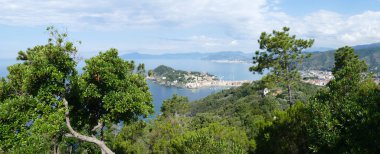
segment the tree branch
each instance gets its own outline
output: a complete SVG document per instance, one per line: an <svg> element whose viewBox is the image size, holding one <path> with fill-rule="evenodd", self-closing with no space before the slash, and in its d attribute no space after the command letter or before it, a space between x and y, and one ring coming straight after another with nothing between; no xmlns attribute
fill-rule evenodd
<svg viewBox="0 0 380 154"><path fill-rule="evenodd" d="M103 123L102 122L98 122L98 126L97 124L91 131L96 131L98 129L103 127Z"/></svg>
<svg viewBox="0 0 380 154"><path fill-rule="evenodd" d="M102 141L93 136L93 137L86 136L81 134L77 132L72 128L69 116L69 108L67 100L64 98L63 97L63 102L66 110L65 112L65 116L66 124L68 128L70 133L68 133L64 136L69 137L73 137L83 141L85 141L93 143L97 145L101 148L102 153L110 154L114 154L114 152L106 146L106 144Z"/></svg>

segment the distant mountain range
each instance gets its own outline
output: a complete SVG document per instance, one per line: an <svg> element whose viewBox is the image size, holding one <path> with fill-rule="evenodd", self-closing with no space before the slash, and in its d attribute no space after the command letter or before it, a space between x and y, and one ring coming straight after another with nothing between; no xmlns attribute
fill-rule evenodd
<svg viewBox="0 0 380 154"><path fill-rule="evenodd" d="M252 58L254 55L254 53L246 53L238 51L224 51L220 52L206 53L196 52L167 54L154 55L152 54L130 53L122 56L123 58L128 60L139 59L194 59L199 60L222 61L240 61L250 63L252 62ZM328 48L313 48L304 52L312 53L312 57L306 60L300 68L304 70L310 69L317 70L331 70L334 65L334 54L335 50ZM380 43L372 43L374 44L361 45L353 46L355 53L359 55L360 59L365 60L368 65L370 71L380 73Z"/></svg>
<svg viewBox="0 0 380 154"><path fill-rule="evenodd" d="M250 62L253 55L253 53L251 54L246 53L238 51L222 51L220 52L205 53L195 52L185 53L167 54L163 54L155 55L151 54L131 53L123 55L121 56L125 59L175 59L189 59L206 60L217 61L221 60L234 61L239 61Z"/></svg>
<svg viewBox="0 0 380 154"><path fill-rule="evenodd" d="M129 60L138 59L200 59L207 55L204 53L195 52L187 53L182 53L164 54L155 55L153 54L145 54L134 52L135 53L130 53L122 55L122 58Z"/></svg>
<svg viewBox="0 0 380 154"><path fill-rule="evenodd" d="M353 46L354 50L355 48L355 53L358 54L360 59L365 61L368 65L369 67L369 71L374 72L380 73L380 43L374 43L372 44ZM301 69L325 70L330 71L334 66L334 56L335 50L328 50L330 51L320 52L313 52L311 58L305 60Z"/></svg>
<svg viewBox="0 0 380 154"><path fill-rule="evenodd" d="M220 60L235 61L251 62L253 57L254 53L250 53L236 52L231 52L225 51L227 52L223 52L211 53L201 59L203 60L220 61Z"/></svg>

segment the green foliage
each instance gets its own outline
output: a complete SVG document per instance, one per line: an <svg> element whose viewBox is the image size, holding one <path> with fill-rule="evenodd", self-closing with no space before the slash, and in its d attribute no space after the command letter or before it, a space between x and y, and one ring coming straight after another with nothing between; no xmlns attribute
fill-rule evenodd
<svg viewBox="0 0 380 154"><path fill-rule="evenodd" d="M365 74L366 68L364 62L360 61L351 48L345 47L337 51L336 67L333 72L335 79L330 82L327 87L320 87L298 82L298 86L293 89L293 96L298 102L290 108L287 101L287 96L283 93L288 87L283 83L276 84L270 83L271 76L268 76L261 81L245 84L240 87L228 89L209 96L201 100L187 103L186 99L180 96L174 96L164 102L163 110L164 114L153 121L148 122L144 127L124 126L130 129L119 134L128 134L118 142L123 143L123 151L150 153L376 153L379 149L380 128L378 122L380 115L380 87L373 82L369 75ZM263 87L269 87L270 91L265 97L262 93ZM190 108L182 111L181 110L183 104L188 104ZM181 116L172 116L179 111Z"/></svg>
<svg viewBox="0 0 380 154"><path fill-rule="evenodd" d="M137 73L141 75L144 75L145 73L145 64L139 64L137 68Z"/></svg>
<svg viewBox="0 0 380 154"><path fill-rule="evenodd" d="M210 126L195 131L191 131L186 133L182 136L177 137L173 140L172 145L174 148L174 153L197 153L201 154L206 153L247 153L248 147L249 149L249 144L248 139L244 132L233 127L227 127L217 124L211 124Z"/></svg>
<svg viewBox="0 0 380 154"><path fill-rule="evenodd" d="M259 41L261 49L267 51L259 53L254 59L256 66L252 66L249 70L260 73L269 68L271 72L260 81L244 84L240 87L227 89L194 102L189 102L186 97L175 95L162 103L162 115L151 121L138 121L139 117L146 116L153 112L152 99L144 77L145 67L142 63L136 67L134 61L125 61L119 57L116 49L111 49L85 61L86 65L83 69L83 74L77 75L75 56L77 51L73 43L66 41L67 34L60 34L52 27L48 27L51 37L46 45L37 46L20 52L18 58L23 62L8 67L9 75L0 81L0 153L98 153L102 152L94 144L66 137L65 110L62 99L67 98L70 108L70 116L74 129L82 134L95 136L101 139L117 153L378 153L380 149L380 126L378 120L380 116L380 86L371 80L371 74L366 74L367 66L354 52L351 47L342 47L335 52L335 66L332 70L335 78L325 87L319 87L299 82L298 70L295 66L306 57L300 52L313 44L313 40L301 40L289 35L288 28L268 34L263 33ZM173 69L162 66L151 72L147 75L171 73L179 74ZM298 102L289 108L290 89L292 85L292 98ZM264 96L262 90L269 87L270 92ZM103 125L98 129L92 129L100 123ZM198 72L191 72L196 75L202 75ZM288 96L282 91L288 90ZM271 81L282 81L277 83Z"/></svg>
<svg viewBox="0 0 380 154"><path fill-rule="evenodd" d="M1 98L0 109L1 115L0 119L2 132L1 139L2 144L0 146L5 152L16 152L39 153L50 149L62 140L64 127L64 111L62 107L62 103L59 98L64 97L67 93L68 82L76 75L74 56L77 51L72 42L65 42L66 34L60 34L52 28L48 28L50 35L55 36L48 40L48 44L36 46L25 51L20 51L18 59L23 61L23 63L16 64L8 67L9 74L6 79L2 79L1 84Z"/></svg>
<svg viewBox="0 0 380 154"><path fill-rule="evenodd" d="M163 116L167 117L172 116L176 116L180 114L184 114L187 110L189 107L188 102L189 102L187 97L180 96L176 94L174 94L171 99L164 100L161 109L162 114L163 112Z"/></svg>
<svg viewBox="0 0 380 154"><path fill-rule="evenodd" d="M288 109L286 98L283 94L277 94L277 91L283 91L284 87L272 87L271 91L268 96L263 96L261 92L263 83L265 82L260 81L249 84L245 84L237 88L232 88L209 96L202 100L190 103L191 107L190 112L192 115L192 127L197 129L206 127L214 122L217 122L225 126L234 127L245 131L248 138L248 144L252 145L247 152L254 152L255 146L255 142L258 138L258 135L262 135L264 129L268 131L272 129L275 130L287 129L292 130L292 126L284 127L286 126L271 128L266 128L272 126L272 122L275 116L279 117L280 110ZM318 88L317 86L300 83L299 87L294 89L297 100L307 100L315 94ZM289 132L287 133L294 136L292 140L297 141L297 132ZM262 141L260 141L260 149L268 150ZM272 138L271 142L277 139L279 139L282 134L280 134ZM288 120L294 123L298 122L300 120L295 120L288 118ZM304 115L296 115L299 113L293 113L291 114L300 118ZM287 142L288 138L284 138L281 142ZM293 145L290 143L283 146L289 145ZM273 123L278 123L276 120Z"/></svg>
<svg viewBox="0 0 380 154"><path fill-rule="evenodd" d="M89 125L89 129L95 126L99 123L97 122L116 123L123 121L127 121L136 120L138 115L148 115L153 113L152 100L151 94L143 76L137 73L134 73L134 63L125 61L119 57L116 49L111 49L103 53L102 52L97 56L90 59L86 60L86 65L83 69L83 74L79 76L77 80L73 80L73 89L76 91L68 98L70 105L74 106L73 110L71 114L76 115L80 114L82 116L74 116L72 117L84 118L76 121Z"/></svg>
<svg viewBox="0 0 380 154"><path fill-rule="evenodd" d="M276 111L274 115L272 124L267 126L261 130L259 135L256 137L257 147L256 152L259 153L308 153L308 142L307 121L310 120L305 107L301 102L297 102L294 106L285 111Z"/></svg>
<svg viewBox="0 0 380 154"><path fill-rule="evenodd" d="M112 147L116 153L122 154L123 153L148 153L148 148L144 148L146 147L146 143L144 139L144 135L146 134L146 130L145 128L147 127L145 122L140 121L138 122L132 123L123 127L120 132L118 132L116 136L114 133L110 134L109 138L111 138L113 144Z"/></svg>
<svg viewBox="0 0 380 154"><path fill-rule="evenodd" d="M367 66L364 61L360 61L358 56L354 54L354 50L350 47L343 47L338 49L335 55L335 66L333 69L333 74L335 78L328 84L329 89L322 91L320 91L316 98L310 106L310 112L314 118L309 125L309 131L312 141L310 148L315 152L362 153L371 153L379 150L378 141L380 138L373 136L380 126L373 123L369 125L372 121L371 117L378 115L380 110L376 110L379 102L379 93L374 82L370 78L370 76L365 76L363 73L367 70ZM370 137L374 140L369 141Z"/></svg>
<svg viewBox="0 0 380 154"><path fill-rule="evenodd" d="M153 70L149 70L148 72L148 76L151 77L155 76L154 75L154 74Z"/></svg>
<svg viewBox="0 0 380 154"><path fill-rule="evenodd" d="M333 74L335 79L330 82L328 86L332 92L336 95L343 96L350 96L347 94L358 92L359 83L363 81L363 75L362 73L366 72L368 67L367 66L364 61L359 61L358 55L354 54L354 49L346 46L338 49L335 54L335 66L332 71ZM344 98L348 98L346 97L341 97Z"/></svg>
<svg viewBox="0 0 380 154"><path fill-rule="evenodd" d="M2 78L0 82L0 143L1 151L7 153L40 153L59 152L59 147L76 144L76 150L80 150L84 144L74 139L69 139L64 135L68 132L65 121L65 110L62 99L69 99L70 115L73 120L73 127L83 134L99 135L99 133L91 132L91 128L99 123L109 126L120 122L137 120L138 116L147 115L153 112L152 99L144 77L135 71L134 62L127 62L118 57L117 49L111 49L86 61L82 76L77 74L75 57L77 50L73 43L66 40L68 34L59 32L53 27L47 27L50 37L46 45L39 45L20 52L17 58L23 62L8 67L9 74L6 79ZM144 66L140 65L138 71L142 71ZM94 145L90 144L88 149L92 149ZM100 128L100 136L104 128Z"/></svg>
<svg viewBox="0 0 380 154"><path fill-rule="evenodd" d="M261 49L265 52L256 51L256 56L253 57L253 64L255 65L249 68L251 72L263 74L264 70L269 69L270 71L267 75L267 79L272 79L268 81L277 82L281 82L285 84L288 88L288 102L292 105L293 103L291 91L291 87L300 80L300 76L297 67L298 64L302 63L303 59L308 57L302 53L303 50L312 46L315 40L310 40L296 39L296 35L290 35L289 32L290 29L284 26L283 31L273 31L272 34L268 34L265 32L262 33L258 41Z"/></svg>
<svg viewBox="0 0 380 154"><path fill-rule="evenodd" d="M261 153L377 153L379 150L379 131L380 127L376 121L379 117L380 87L373 82L370 75L366 75L367 65L362 61L360 61L358 56L354 54L354 50L350 47L343 47L338 49L335 55L335 66L333 70L334 79L328 84L327 88L321 88L317 94L308 101L310 101L307 105L298 104L290 108L286 111L280 111L275 114L276 117L272 124L265 127L260 132L256 139L257 144L257 148L256 152Z"/></svg>
<svg viewBox="0 0 380 154"><path fill-rule="evenodd" d="M206 73L206 74L199 72L189 72L181 70L176 70L170 67L164 65L160 65L149 74L154 75L155 78L156 76L156 80L167 85L173 85L182 86L186 84L186 83L195 82L196 78L202 78L207 76L209 77L213 77L215 81L217 78L213 75Z"/></svg>

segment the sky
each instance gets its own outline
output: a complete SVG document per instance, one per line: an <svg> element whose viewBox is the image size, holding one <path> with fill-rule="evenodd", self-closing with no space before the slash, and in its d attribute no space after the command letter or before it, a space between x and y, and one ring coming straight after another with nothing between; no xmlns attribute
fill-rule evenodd
<svg viewBox="0 0 380 154"><path fill-rule="evenodd" d="M148 53L152 54L194 52L239 51L254 53L258 48L257 41L261 33L280 29L285 26L290 27L290 33L300 38L315 39L314 47L337 48L346 45L356 45L380 42L380 0L232 0L101 0L0 0L0 59L13 59L17 56L17 52L37 45L46 44L48 37L46 27L53 25L62 32L68 32L70 41L81 41L83 44L78 44L79 54L85 58L96 55L100 51L104 51L110 48L117 48L121 54L132 52Z"/></svg>

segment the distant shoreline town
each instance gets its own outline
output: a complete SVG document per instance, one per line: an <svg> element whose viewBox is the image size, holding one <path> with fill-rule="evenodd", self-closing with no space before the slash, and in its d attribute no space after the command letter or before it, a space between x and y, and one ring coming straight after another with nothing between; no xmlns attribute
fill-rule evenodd
<svg viewBox="0 0 380 154"><path fill-rule="evenodd" d="M208 73L202 72L194 72L190 71L176 70L167 66L161 65L154 69L155 70L150 70L148 73L147 79L152 81L161 85L193 89L208 87L237 87L242 85L245 83L251 83L251 80L227 81L218 79L217 76ZM300 71L301 79L302 82L311 84L319 86L326 86L334 77L331 71L308 70L306 71ZM373 78L376 83L380 83L380 75L378 74L373 76Z"/></svg>
<svg viewBox="0 0 380 154"><path fill-rule="evenodd" d="M148 72L148 76L147 79L159 84L169 86L170 86L193 89L208 87L235 87L240 86L245 83L249 83L253 81L246 80L236 81L226 81L218 79L215 75L212 75L208 73L187 71L177 70L167 66L162 65L155 68L155 69Z"/></svg>
<svg viewBox="0 0 380 154"><path fill-rule="evenodd" d="M193 89L209 87L236 87L240 86L245 83L249 83L253 82L249 80L229 81L224 81L220 80L214 81L207 81L203 80L195 82L187 83L183 85L181 84L177 84L177 82L168 83L166 82L158 81L161 80L153 77L147 77L148 80L152 80L154 82L162 85L178 87L185 88Z"/></svg>
<svg viewBox="0 0 380 154"><path fill-rule="evenodd" d="M331 71L310 70L309 70L307 71L300 71L301 76L302 80L300 81L307 83L309 83L315 85L322 86L326 86L334 77ZM373 79L377 84L380 83L380 74L375 74L373 77Z"/></svg>
<svg viewBox="0 0 380 154"><path fill-rule="evenodd" d="M332 72L328 71L310 70L306 71L300 71L301 79L301 81L307 83L319 86L326 86L328 82L330 82L333 78Z"/></svg>
<svg viewBox="0 0 380 154"><path fill-rule="evenodd" d="M211 60L211 62L218 63L249 63L251 62L240 60Z"/></svg>

